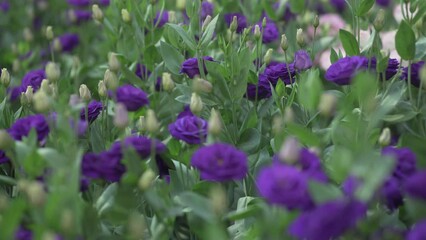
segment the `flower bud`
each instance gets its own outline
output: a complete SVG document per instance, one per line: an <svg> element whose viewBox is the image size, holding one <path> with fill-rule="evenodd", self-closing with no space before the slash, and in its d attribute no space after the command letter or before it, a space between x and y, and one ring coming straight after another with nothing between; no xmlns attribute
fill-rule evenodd
<svg viewBox="0 0 426 240"><path fill-rule="evenodd" d="M71 94L70 96L69 103L67 103L71 106L76 106L80 104L81 104L81 100L79 96L76 94Z"/></svg>
<svg viewBox="0 0 426 240"><path fill-rule="evenodd" d="M43 233L41 240L56 240L58 239L56 234L50 231L47 231Z"/></svg>
<svg viewBox="0 0 426 240"><path fill-rule="evenodd" d="M79 92L80 96L81 99L87 102L91 100L91 93L87 86L85 84L81 84L79 88Z"/></svg>
<svg viewBox="0 0 426 240"><path fill-rule="evenodd" d="M53 49L58 52L62 51L62 45L59 39L57 38L56 37L53 41Z"/></svg>
<svg viewBox="0 0 426 240"><path fill-rule="evenodd" d="M286 107L284 110L284 117L283 122L286 123L290 123L294 122L295 116L294 112L291 107Z"/></svg>
<svg viewBox="0 0 426 240"><path fill-rule="evenodd" d="M213 85L208 81L198 77L193 80L193 86L192 84L193 90L194 92L199 93L203 92L208 93L212 92L213 88Z"/></svg>
<svg viewBox="0 0 426 240"><path fill-rule="evenodd" d="M103 79L106 86L108 90L114 90L118 88L119 83L117 75L113 72L111 70L107 69L104 75L104 79Z"/></svg>
<svg viewBox="0 0 426 240"><path fill-rule="evenodd" d="M141 132L147 131L146 130L146 121L144 116L140 116L136 123L136 128Z"/></svg>
<svg viewBox="0 0 426 240"><path fill-rule="evenodd" d="M144 218L140 215L136 213L132 213L128 221L128 227L127 225L128 231L128 236L130 240L137 240L144 239L144 233L146 228L146 224Z"/></svg>
<svg viewBox="0 0 426 240"><path fill-rule="evenodd" d="M6 68L2 68L1 72L0 81L0 85L1 83L4 87L8 87L10 83L11 79L10 81L10 75Z"/></svg>
<svg viewBox="0 0 426 240"><path fill-rule="evenodd" d="M207 15L207 16L204 21L202 27L202 28L203 33L206 29L208 25L211 21L212 19L210 15Z"/></svg>
<svg viewBox="0 0 426 240"><path fill-rule="evenodd" d="M7 131L3 129L1 129L0 132L0 150L6 150L11 148L12 147L13 147L14 142L13 140Z"/></svg>
<svg viewBox="0 0 426 240"><path fill-rule="evenodd" d="M255 25L254 34L255 40L258 41L261 37L261 33L259 25Z"/></svg>
<svg viewBox="0 0 426 240"><path fill-rule="evenodd" d="M267 22L267 18L265 16L262 20L262 28L264 29L266 26Z"/></svg>
<svg viewBox="0 0 426 240"><path fill-rule="evenodd" d="M421 84L424 89L426 89L426 65L423 65L421 69L420 70L420 76Z"/></svg>
<svg viewBox="0 0 426 240"><path fill-rule="evenodd" d="M103 13L102 11L97 4L93 4L92 7L92 17L95 21L100 22L104 21L103 20Z"/></svg>
<svg viewBox="0 0 426 240"><path fill-rule="evenodd" d="M17 59L16 58L13 62L12 67L12 71L14 72L18 72L20 69L20 61Z"/></svg>
<svg viewBox="0 0 426 240"><path fill-rule="evenodd" d="M130 23L131 21L131 16L127 9L123 9L121 10L121 14L122 20L126 23Z"/></svg>
<svg viewBox="0 0 426 240"><path fill-rule="evenodd" d="M148 189L152 184L156 177L156 175L154 171L148 168L142 175L139 180L138 182L138 186L141 191L144 191Z"/></svg>
<svg viewBox="0 0 426 240"><path fill-rule="evenodd" d="M320 114L326 117L330 117L335 114L334 113L336 109L337 101L337 99L335 95L330 93L323 93L321 96L318 108Z"/></svg>
<svg viewBox="0 0 426 240"><path fill-rule="evenodd" d="M177 0L176 3L176 8L179 10L185 10L186 6L186 0Z"/></svg>
<svg viewBox="0 0 426 240"><path fill-rule="evenodd" d="M25 28L23 32L23 36L25 40L25 41L29 42L33 41L34 38L32 32L29 28Z"/></svg>
<svg viewBox="0 0 426 240"><path fill-rule="evenodd" d="M38 112L43 113L48 111L51 107L50 100L47 94L43 91L38 91L34 94L33 99L33 103L34 109Z"/></svg>
<svg viewBox="0 0 426 240"><path fill-rule="evenodd" d="M44 92L48 95L51 95L52 93L52 89L48 80L47 79L43 79L41 83L40 90Z"/></svg>
<svg viewBox="0 0 426 240"><path fill-rule="evenodd" d="M212 108L208 124L208 131L210 135L216 136L220 134L222 130L222 125L220 117L220 113L213 108Z"/></svg>
<svg viewBox="0 0 426 240"><path fill-rule="evenodd" d="M28 86L25 92L21 94L21 104L23 105L27 105L31 103L33 98L34 92L32 86Z"/></svg>
<svg viewBox="0 0 426 240"><path fill-rule="evenodd" d="M168 14L168 18L169 18L168 22L170 23L174 23L174 24L178 23L177 20L176 16L176 12L174 11L169 11Z"/></svg>
<svg viewBox="0 0 426 240"><path fill-rule="evenodd" d="M266 65L267 65L271 62L273 51L273 49L271 48L269 48L264 56L264 59L263 60Z"/></svg>
<svg viewBox="0 0 426 240"><path fill-rule="evenodd" d="M166 72L165 71L162 75L162 79L161 83L165 91L170 92L175 88L175 84L171 77L171 74Z"/></svg>
<svg viewBox="0 0 426 240"><path fill-rule="evenodd" d="M378 12L374 21L373 24L376 30L377 31L381 31L383 29L385 18L385 11L382 9L381 8Z"/></svg>
<svg viewBox="0 0 426 240"><path fill-rule="evenodd" d="M225 213L226 213L228 204L227 197L227 195L224 189L219 185L218 185L210 189L209 197L213 212L217 214L217 215L221 215Z"/></svg>
<svg viewBox="0 0 426 240"><path fill-rule="evenodd" d="M296 41L300 48L303 48L305 46L305 42L303 30L300 27L297 31L296 37Z"/></svg>
<svg viewBox="0 0 426 240"><path fill-rule="evenodd" d="M48 62L45 68L46 76L49 81L53 83L54 82L55 82L59 79L60 75L60 69L58 65L53 62Z"/></svg>
<svg viewBox="0 0 426 240"><path fill-rule="evenodd" d="M274 116L272 122L272 132L275 134L273 135L281 134L284 126L283 127L284 123L282 116L278 115L276 116Z"/></svg>
<svg viewBox="0 0 426 240"><path fill-rule="evenodd" d="M48 26L46 27L46 31L45 33L46 37L49 41L52 40L53 40L54 36L53 30L52 26Z"/></svg>
<svg viewBox="0 0 426 240"><path fill-rule="evenodd" d="M191 97L190 106L191 111L195 113L200 113L203 107L202 99L201 98L197 93L193 92Z"/></svg>
<svg viewBox="0 0 426 240"><path fill-rule="evenodd" d="M157 132L160 128L160 124L158 121L154 111L152 109L148 109L147 113L146 122L146 128L148 132L153 134Z"/></svg>
<svg viewBox="0 0 426 240"><path fill-rule="evenodd" d="M236 32L236 31L238 27L238 21L237 16L233 16L232 23L231 21L230 27L231 28L229 28L231 32Z"/></svg>
<svg viewBox="0 0 426 240"><path fill-rule="evenodd" d="M293 164L297 162L299 158L300 154L301 147L299 142L296 138L292 137L288 137L282 145L278 156L281 161L289 164Z"/></svg>
<svg viewBox="0 0 426 240"><path fill-rule="evenodd" d="M124 104L120 103L117 103L115 107L114 124L117 128L122 129L126 128L128 126L129 122L128 112L127 109Z"/></svg>
<svg viewBox="0 0 426 240"><path fill-rule="evenodd" d="M289 47L287 38L285 34L282 34L281 39L281 48L283 49L284 53L288 48Z"/></svg>
<svg viewBox="0 0 426 240"><path fill-rule="evenodd" d="M319 24L319 17L317 14L314 18L313 22L313 26L314 28L318 28Z"/></svg>
<svg viewBox="0 0 426 240"><path fill-rule="evenodd" d="M111 71L116 72L119 70L120 70L120 63L117 57L117 54L115 53L109 53L108 56L108 64L109 68Z"/></svg>
<svg viewBox="0 0 426 240"><path fill-rule="evenodd" d="M26 186L25 191L28 197L30 204L36 207L40 207L41 206L45 203L46 197L46 192L45 192L43 184L37 181L33 181L33 182L28 183L28 186Z"/></svg>
<svg viewBox="0 0 426 240"><path fill-rule="evenodd" d="M108 92L107 88L104 81L102 80L100 80L98 84L98 92L99 96L104 97L106 97Z"/></svg>
<svg viewBox="0 0 426 240"><path fill-rule="evenodd" d="M390 144L391 140L391 132L389 128L384 128L381 133L380 138L379 136L378 142L380 145L384 147L384 146L388 146Z"/></svg>
<svg viewBox="0 0 426 240"><path fill-rule="evenodd" d="M74 216L74 212L69 209L64 209L61 214L60 224L61 228L64 232L69 233L73 231L75 226L74 221L75 221Z"/></svg>

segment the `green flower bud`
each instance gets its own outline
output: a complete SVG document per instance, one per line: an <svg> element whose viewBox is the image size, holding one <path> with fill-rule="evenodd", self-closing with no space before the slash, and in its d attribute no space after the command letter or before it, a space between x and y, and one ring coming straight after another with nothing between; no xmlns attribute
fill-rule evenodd
<svg viewBox="0 0 426 240"><path fill-rule="evenodd" d="M115 107L115 112L114 119L113 121L115 126L120 129L125 129L129 124L129 120L128 113L127 109L124 104L120 103L117 103Z"/></svg>
<svg viewBox="0 0 426 240"><path fill-rule="evenodd" d="M146 130L152 134L158 133L157 132L160 128L160 123L159 123L154 111L152 109L148 109L146 119Z"/></svg>
<svg viewBox="0 0 426 240"><path fill-rule="evenodd" d="M391 133L389 128L384 128L382 131L382 132L378 140L378 142L381 146L385 147L383 146L388 146L390 144L391 138Z"/></svg>
<svg viewBox="0 0 426 240"><path fill-rule="evenodd" d="M255 40L258 41L261 37L261 33L259 25L255 25L254 34Z"/></svg>
<svg viewBox="0 0 426 240"><path fill-rule="evenodd" d="M206 29L208 25L211 21L212 19L210 15L207 15L207 16L204 21L202 25L202 31L204 32Z"/></svg>
<svg viewBox="0 0 426 240"><path fill-rule="evenodd" d="M297 31L296 37L296 41L300 48L303 48L305 45L305 40L303 31L300 27Z"/></svg>
<svg viewBox="0 0 426 240"><path fill-rule="evenodd" d="M130 23L131 21L131 16L127 9L122 9L121 12L122 20L126 23Z"/></svg>
<svg viewBox="0 0 426 240"><path fill-rule="evenodd" d="M100 80L98 84L98 92L99 96L104 97L106 97L108 92L107 88L104 81L102 80Z"/></svg>
<svg viewBox="0 0 426 240"><path fill-rule="evenodd" d="M60 69L58 65L56 63L52 62L48 62L45 68L46 75L48 80L51 82L56 82L60 77Z"/></svg>
<svg viewBox="0 0 426 240"><path fill-rule="evenodd" d="M54 36L53 30L52 26L48 26L46 27L46 31L45 35L46 33L46 37L49 41L52 40L53 40Z"/></svg>
<svg viewBox="0 0 426 240"><path fill-rule="evenodd" d="M7 150L13 147L14 143L14 141L6 130L2 129L0 131L0 150Z"/></svg>
<svg viewBox="0 0 426 240"><path fill-rule="evenodd" d="M48 95L43 91L38 91L34 94L33 99L33 103L34 109L38 112L42 113L47 112L50 110L51 106L50 100Z"/></svg>
<svg viewBox="0 0 426 240"><path fill-rule="evenodd" d="M175 84L171 77L171 74L166 72L165 71L162 75L162 83L161 81L164 90L168 92L172 92L175 87Z"/></svg>
<svg viewBox="0 0 426 240"><path fill-rule="evenodd" d="M286 50L287 52L288 47L289 47L287 38L285 34L282 34L281 39L281 47L285 53Z"/></svg>
<svg viewBox="0 0 426 240"><path fill-rule="evenodd" d="M385 18L385 11L382 9L381 8L378 12L374 21L373 24L376 30L377 31L381 31L383 29Z"/></svg>
<svg viewBox="0 0 426 240"><path fill-rule="evenodd" d="M208 93L212 92L213 88L213 85L208 81L198 77L194 79L192 84L193 90L193 91L197 93L201 93L203 92Z"/></svg>
<svg viewBox="0 0 426 240"><path fill-rule="evenodd" d="M108 64L109 68L111 71L116 72L119 70L120 70L120 63L117 57L117 54L115 53L109 53L108 56Z"/></svg>
<svg viewBox="0 0 426 240"><path fill-rule="evenodd" d="M112 71L108 69L107 69L104 75L104 79L103 79L106 86L108 90L114 90L118 88L119 82L117 75Z"/></svg>
<svg viewBox="0 0 426 240"><path fill-rule="evenodd" d="M269 49L268 49L264 57L264 59L263 59L265 64L267 65L271 62L272 58L273 49L271 48Z"/></svg>
<svg viewBox="0 0 426 240"><path fill-rule="evenodd" d="M23 36L25 40L25 41L29 42L33 41L34 37L32 32L29 28L25 28L23 32Z"/></svg>
<svg viewBox="0 0 426 240"><path fill-rule="evenodd" d="M230 30L231 32L235 32L237 30L238 26L238 21L237 16L233 16L232 22L231 22L230 26Z"/></svg>
<svg viewBox="0 0 426 240"><path fill-rule="evenodd" d="M318 28L319 24L319 17L317 14L314 18L313 22L313 26L314 28Z"/></svg>
<svg viewBox="0 0 426 240"><path fill-rule="evenodd" d="M138 182L138 186L141 191L144 191L148 189L152 184L156 177L156 175L154 171L150 169L147 169L142 175L139 180Z"/></svg>
<svg viewBox="0 0 426 240"><path fill-rule="evenodd" d="M220 115L220 113L213 108L212 108L208 124L208 131L211 135L216 136L220 134L222 130L222 125Z"/></svg>
<svg viewBox="0 0 426 240"><path fill-rule="evenodd" d="M87 102L91 100L91 93L87 86L85 84L81 84L79 88L79 90L80 98Z"/></svg>
<svg viewBox="0 0 426 240"><path fill-rule="evenodd" d="M326 116L324 117L329 117L333 116L336 109L337 103L337 99L335 95L330 93L323 93L320 99L318 109L321 115Z"/></svg>
<svg viewBox="0 0 426 240"><path fill-rule="evenodd" d="M46 198L46 192L45 192L43 184L37 181L34 181L29 183L25 190L26 193L29 201L32 206L37 207L44 205Z"/></svg>
<svg viewBox="0 0 426 240"><path fill-rule="evenodd" d="M300 143L297 139L293 137L288 137L285 141L281 147L281 148L278 155L280 160L288 164L293 164L297 162L299 158L301 147Z"/></svg>
<svg viewBox="0 0 426 240"><path fill-rule="evenodd" d="M10 75L6 68L3 68L1 71L0 82L4 87L8 87L10 83L11 79L10 81Z"/></svg>
<svg viewBox="0 0 426 240"><path fill-rule="evenodd" d="M102 11L97 4L93 4L92 7L92 17L96 22L101 23L103 20L104 16Z"/></svg>
<svg viewBox="0 0 426 240"><path fill-rule="evenodd" d="M190 106L191 111L195 113L200 113L203 107L203 103L201 98L197 93L193 92L191 97Z"/></svg>

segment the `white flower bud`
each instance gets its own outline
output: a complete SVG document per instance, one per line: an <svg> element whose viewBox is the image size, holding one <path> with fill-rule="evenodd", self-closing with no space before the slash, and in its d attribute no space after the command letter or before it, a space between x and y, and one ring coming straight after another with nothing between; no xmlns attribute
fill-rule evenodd
<svg viewBox="0 0 426 240"><path fill-rule="evenodd" d="M52 93L52 89L48 80L47 79L43 79L41 83L40 90L44 92L48 95L51 95Z"/></svg>
<svg viewBox="0 0 426 240"><path fill-rule="evenodd" d="M28 185L25 189L25 191L28 197L30 204L36 207L38 207L42 206L45 202L46 198L46 192L45 192L43 184L39 182L35 181L28 183Z"/></svg>
<svg viewBox="0 0 426 240"><path fill-rule="evenodd" d="M99 96L104 97L106 97L108 92L107 88L104 81L102 80L100 80L98 84L98 92Z"/></svg>
<svg viewBox="0 0 426 240"><path fill-rule="evenodd" d="M175 84L171 77L171 74L166 72L165 71L162 75L162 80L161 82L164 90L168 92L172 92L175 87Z"/></svg>
<svg viewBox="0 0 426 240"><path fill-rule="evenodd" d="M191 111L195 113L200 113L203 107L202 99L201 98L197 93L193 92L191 97L190 106Z"/></svg>
<svg viewBox="0 0 426 240"><path fill-rule="evenodd" d="M280 134L282 133L284 122L283 118L279 115L275 116L274 115L272 122L272 131L275 135Z"/></svg>
<svg viewBox="0 0 426 240"><path fill-rule="evenodd" d="M337 99L335 95L330 93L323 93L321 96L318 108L320 114L326 117L330 117L335 114L334 113L336 109L337 101Z"/></svg>
<svg viewBox="0 0 426 240"><path fill-rule="evenodd" d="M198 77L193 80L193 91L197 93L201 93L203 92L207 93L211 93L213 89L213 85L208 81L204 79Z"/></svg>
<svg viewBox="0 0 426 240"><path fill-rule="evenodd" d="M136 128L141 132L147 131L146 130L146 121L144 116L140 116L136 123Z"/></svg>
<svg viewBox="0 0 426 240"><path fill-rule="evenodd" d="M92 7L92 17L95 21L100 22L102 22L104 16L102 11L97 4L93 4Z"/></svg>
<svg viewBox="0 0 426 240"><path fill-rule="evenodd" d="M128 126L129 122L128 112L127 109L124 104L120 103L117 103L115 107L114 124L117 128L122 129L126 128Z"/></svg>
<svg viewBox="0 0 426 240"><path fill-rule="evenodd" d="M281 48L282 48L284 52L288 49L289 45L288 47L288 42L287 38L285 34L282 34L281 39Z"/></svg>
<svg viewBox="0 0 426 240"><path fill-rule="evenodd" d="M91 93L87 86L85 84L81 84L79 88L79 94L81 99L87 102L91 100Z"/></svg>
<svg viewBox="0 0 426 240"><path fill-rule="evenodd" d="M286 107L284 111L284 119L283 117L284 123L290 123L294 122L295 116L294 112L291 107Z"/></svg>
<svg viewBox="0 0 426 240"><path fill-rule="evenodd" d="M176 12L174 11L169 11L168 14L168 18L169 18L168 22L176 24L177 23Z"/></svg>
<svg viewBox="0 0 426 240"><path fill-rule="evenodd" d="M272 59L273 49L271 48L269 48L266 53L264 57L264 62L265 64L269 64L270 63Z"/></svg>
<svg viewBox="0 0 426 240"><path fill-rule="evenodd" d="M116 72L119 70L120 70L120 63L117 57L117 54L115 53L109 53L108 56L108 64L109 68L111 71Z"/></svg>
<svg viewBox="0 0 426 240"><path fill-rule="evenodd" d="M6 150L12 147L14 143L13 139L11 137L7 131L2 129L0 131L0 150Z"/></svg>
<svg viewBox="0 0 426 240"><path fill-rule="evenodd" d="M217 214L217 215L221 215L225 213L226 213L228 204L227 197L227 195L224 189L219 185L215 187L214 187L210 190L209 197L211 205L213 209L213 212Z"/></svg>
<svg viewBox="0 0 426 240"><path fill-rule="evenodd" d="M57 38L56 37L53 41L53 49L58 52L62 51L62 45L59 39Z"/></svg>
<svg viewBox="0 0 426 240"><path fill-rule="evenodd" d="M10 81L10 75L6 68L2 68L1 73L0 79L0 83L5 87L8 87L10 83L11 79Z"/></svg>
<svg viewBox="0 0 426 240"><path fill-rule="evenodd" d="M260 39L261 35L261 33L259 25L255 25L254 34L255 39L258 41Z"/></svg>
<svg viewBox="0 0 426 240"><path fill-rule="evenodd" d="M319 21L319 17L317 14L314 18L313 22L313 26L314 28L318 28L320 22Z"/></svg>
<svg viewBox="0 0 426 240"><path fill-rule="evenodd" d="M236 31L238 27L238 21L237 16L233 16L233 18L229 28L231 32L236 32Z"/></svg>
<svg viewBox="0 0 426 240"><path fill-rule="evenodd" d="M48 62L45 68L46 76L49 81L52 82L52 83L57 81L60 77L60 69L58 65L53 62Z"/></svg>
<svg viewBox="0 0 426 240"><path fill-rule="evenodd" d="M51 107L50 100L47 94L43 91L38 91L34 94L33 99L33 103L34 109L38 112L43 113L48 111Z"/></svg>
<svg viewBox="0 0 426 240"><path fill-rule="evenodd" d="M103 79L106 86L109 90L114 90L118 88L119 83L117 75L113 72L111 70L107 69L104 75L104 79Z"/></svg>
<svg viewBox="0 0 426 240"><path fill-rule="evenodd" d="M220 117L220 113L213 108L211 111L211 112L208 124L208 132L212 135L216 136L220 134L222 130L222 125Z"/></svg>
<svg viewBox="0 0 426 240"><path fill-rule="evenodd" d="M74 213L69 209L64 209L61 214L60 224L61 228L64 232L68 233L72 232L75 226L75 222Z"/></svg>
<svg viewBox="0 0 426 240"><path fill-rule="evenodd" d="M32 86L28 86L25 92L21 94L21 104L24 105L30 104L32 101L34 93Z"/></svg>
<svg viewBox="0 0 426 240"><path fill-rule="evenodd" d="M185 10L186 6L186 0L177 0L176 3L176 8L179 10Z"/></svg>
<svg viewBox="0 0 426 240"><path fill-rule="evenodd" d="M32 32L29 28L25 28L23 32L23 36L25 40L25 41L29 42L33 41L34 38Z"/></svg>
<svg viewBox="0 0 426 240"><path fill-rule="evenodd" d="M210 15L207 15L203 23L202 28L203 33L206 29L206 28L211 21L212 19Z"/></svg>
<svg viewBox="0 0 426 240"><path fill-rule="evenodd" d="M297 28L296 40L298 45L302 48L305 46L305 39L303 31L300 27L298 30Z"/></svg>
<svg viewBox="0 0 426 240"><path fill-rule="evenodd" d="M131 21L131 16L127 9L122 9L121 12L122 20L126 23L130 23Z"/></svg>
<svg viewBox="0 0 426 240"><path fill-rule="evenodd" d="M46 27L46 31L45 33L46 37L49 41L52 40L53 40L54 36L53 30L52 26L48 26Z"/></svg>
<svg viewBox="0 0 426 240"><path fill-rule="evenodd" d="M20 69L20 65L21 67L19 60L17 59L16 58L13 62L12 67L12 71L14 72L18 72Z"/></svg>
<svg viewBox="0 0 426 240"><path fill-rule="evenodd" d="M160 124L158 121L154 111L152 109L148 109L146 119L146 128L148 132L152 133L152 134L157 132L160 128Z"/></svg>
<svg viewBox="0 0 426 240"><path fill-rule="evenodd" d="M128 227L127 225L129 238L131 240L137 240L144 239L144 235L146 228L146 224L143 216L140 215L136 213L132 213L128 221Z"/></svg>
<svg viewBox="0 0 426 240"><path fill-rule="evenodd" d="M297 162L299 158L301 147L299 142L296 138L292 137L290 137L286 139L281 148L278 156L280 160L284 162L289 164L293 164Z"/></svg>
<svg viewBox="0 0 426 240"><path fill-rule="evenodd" d="M156 175L154 171L148 168L142 175L139 180L138 182L138 186L141 191L144 191L148 189L152 184L156 177Z"/></svg>
<svg viewBox="0 0 426 240"><path fill-rule="evenodd" d="M378 143L382 146L388 146L390 144L391 140L391 132L389 128L384 128L382 131L382 132L378 140Z"/></svg>

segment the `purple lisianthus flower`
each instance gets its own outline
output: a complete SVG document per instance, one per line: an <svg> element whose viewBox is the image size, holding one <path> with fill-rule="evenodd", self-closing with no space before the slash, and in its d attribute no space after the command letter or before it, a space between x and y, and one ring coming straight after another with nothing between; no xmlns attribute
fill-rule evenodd
<svg viewBox="0 0 426 240"><path fill-rule="evenodd" d="M136 111L142 107L150 103L147 95L145 92L138 88L128 84L125 85L121 86L116 90L116 96L117 102L123 103L126 107L128 111Z"/></svg>
<svg viewBox="0 0 426 240"><path fill-rule="evenodd" d="M6 0L4 0L0 2L0 10L6 13L7 12L9 11L10 7L10 5L8 1Z"/></svg>
<svg viewBox="0 0 426 240"><path fill-rule="evenodd" d="M67 0L68 4L73 5L71 6L81 7L85 7L90 5L90 0Z"/></svg>
<svg viewBox="0 0 426 240"><path fill-rule="evenodd" d="M22 92L22 87L20 86L14 86L16 87L11 87L7 89L7 93L9 97L10 101L13 101L11 102L18 100Z"/></svg>
<svg viewBox="0 0 426 240"><path fill-rule="evenodd" d="M101 112L103 108L102 103L98 101L94 100L93 100L88 104L87 108L82 109L80 113L80 119L82 120L86 120L90 123L91 123L96 120L96 119ZM87 113L87 120L86 117L86 111Z"/></svg>
<svg viewBox="0 0 426 240"><path fill-rule="evenodd" d="M182 64L180 72L180 73L184 73L188 75L188 77L192 79L193 78L197 75L200 75L200 71L198 65L198 59L196 58L192 58L185 60ZM203 64L204 62L205 61L213 61L213 58L209 56L205 56L204 58L203 56ZM204 64L204 73L207 74L207 70Z"/></svg>
<svg viewBox="0 0 426 240"><path fill-rule="evenodd" d="M413 86L420 87L420 81L421 83L420 76L420 71L423 66L426 63L423 61L422 61L415 63L411 64L411 83ZM404 79L408 84L409 76L408 78L409 73L409 69L408 67L404 67L402 73L402 79Z"/></svg>
<svg viewBox="0 0 426 240"><path fill-rule="evenodd" d="M37 134L37 138L39 142L43 142L47 137L49 133L49 127L45 117L40 114L36 114L38 115L32 115L16 120L16 121L11 127L8 131L11 137L16 140L22 140L23 137L27 137L32 129L36 129L35 130Z"/></svg>
<svg viewBox="0 0 426 240"><path fill-rule="evenodd" d="M144 79L148 78L150 75L152 73L148 70L147 69L145 65L137 63L135 73L139 78Z"/></svg>
<svg viewBox="0 0 426 240"><path fill-rule="evenodd" d="M200 18L203 22L208 15L213 16L213 13L214 7L213 3L207 1L203 1L201 5Z"/></svg>
<svg viewBox="0 0 426 240"><path fill-rule="evenodd" d="M416 172L416 155L408 148L398 148L390 146L382 149L382 155L391 156L395 158L396 160L396 165L393 174L394 177L400 181L402 181Z"/></svg>
<svg viewBox="0 0 426 240"><path fill-rule="evenodd" d="M414 226L407 235L406 238L406 240L421 240L426 239L426 220L422 220L414 225Z"/></svg>
<svg viewBox="0 0 426 240"><path fill-rule="evenodd" d="M15 232L15 240L31 240L33 239L33 235L32 231L26 228L21 225Z"/></svg>
<svg viewBox="0 0 426 240"><path fill-rule="evenodd" d="M22 91L20 92L25 92L28 86L30 86L32 87L34 91L36 91L40 88L42 80L47 78L46 77L45 70L41 69L36 69L38 70L33 70L29 72L23 77L20 90Z"/></svg>
<svg viewBox="0 0 426 240"><path fill-rule="evenodd" d="M226 22L229 28L233 20L234 16L238 17L237 18L237 27L236 31L237 33L241 33L247 26L247 20L245 16L243 14L239 13L229 13L224 15L225 22Z"/></svg>
<svg viewBox="0 0 426 240"><path fill-rule="evenodd" d="M271 82L274 87L275 87L279 79L281 79L286 85L291 84L295 82L295 78L294 77L296 73L293 64L280 63L267 67L265 70L265 74L269 82Z"/></svg>
<svg viewBox="0 0 426 240"><path fill-rule="evenodd" d="M396 209L403 204L403 197L401 191L400 181L397 179L393 177L391 177L384 183L380 190L380 194L383 200L386 205L390 210L394 210Z"/></svg>
<svg viewBox="0 0 426 240"><path fill-rule="evenodd" d="M102 6L108 6L110 4L110 0L98 0L98 3Z"/></svg>
<svg viewBox="0 0 426 240"><path fill-rule="evenodd" d="M78 24L85 22L86 22L92 19L92 12L87 10L80 10L74 9L76 10L69 10L68 13L68 17L71 22Z"/></svg>
<svg viewBox="0 0 426 240"><path fill-rule="evenodd" d="M166 149L166 147L161 141L149 139L148 137L133 135L135 136L131 136L127 137L122 141L116 142L111 146L110 151L111 152L115 153L117 155L121 156L123 155L123 151L122 147L127 148L133 148L136 152L142 158L146 158L150 156L151 154L152 146L154 143L155 153L155 154L159 154L163 153Z"/></svg>
<svg viewBox="0 0 426 240"><path fill-rule="evenodd" d="M376 0L376 4L382 7L388 7L390 5L391 1L392 0Z"/></svg>
<svg viewBox="0 0 426 240"><path fill-rule="evenodd" d="M342 58L337 61L330 66L326 72L325 77L328 81L333 82L339 85L349 85L352 79L358 71L365 68L366 62L368 62L368 58L359 56L348 57Z"/></svg>
<svg viewBox="0 0 426 240"><path fill-rule="evenodd" d="M359 179L354 176L350 176L343 182L342 187L343 193L347 196L352 197L355 193L360 185L361 185L361 181Z"/></svg>
<svg viewBox="0 0 426 240"><path fill-rule="evenodd" d="M403 185L404 190L407 195L412 197L424 200L426 200L426 187L425 189L424 185L426 182L426 171L424 170L416 173L406 179Z"/></svg>
<svg viewBox="0 0 426 240"><path fill-rule="evenodd" d="M336 239L350 229L356 226L357 222L366 215L367 207L364 203L358 201L342 199L344 200L336 200L325 203L310 211L305 212L299 215L299 217L289 226L290 234L300 239L319 240L325 240Z"/></svg>
<svg viewBox="0 0 426 240"><path fill-rule="evenodd" d="M71 33L67 33L57 37L58 41L59 40L61 47L62 52L70 52L79 45L80 41L79 36L76 34Z"/></svg>
<svg viewBox="0 0 426 240"><path fill-rule="evenodd" d="M399 61L396 59L389 59L387 68L385 73L385 77L387 81L388 80L395 76L397 74L399 67Z"/></svg>
<svg viewBox="0 0 426 240"><path fill-rule="evenodd" d="M296 52L294 56L294 68L297 70L301 71L306 70L312 67L312 62L310 57L308 53L304 50L300 50Z"/></svg>
<svg viewBox="0 0 426 240"><path fill-rule="evenodd" d="M169 20L169 15L168 11L162 11L164 12L159 12L157 13L155 18L154 20L154 24L159 28L160 28L166 24Z"/></svg>
<svg viewBox="0 0 426 240"><path fill-rule="evenodd" d="M257 85L249 83L247 87L247 98L251 100L255 100L256 98L256 90L257 92L257 100L264 99L271 97L272 95L270 84L265 74L260 74L259 76L258 83Z"/></svg>
<svg viewBox="0 0 426 240"><path fill-rule="evenodd" d="M3 164L9 162L10 160L6 155L4 151L0 150L0 164Z"/></svg>
<svg viewBox="0 0 426 240"><path fill-rule="evenodd" d="M121 162L121 156L119 156L113 152L109 151L105 151L98 154L92 153L88 153L83 156L81 167L82 171L82 175L90 179L103 179L107 181L116 182L120 181L122 176L126 170L125 166Z"/></svg>
<svg viewBox="0 0 426 240"><path fill-rule="evenodd" d="M265 198L269 203L278 205L292 209L302 209L304 210L312 208L314 204L310 196L308 189L308 176L295 167L289 166L275 162L274 164L261 170L257 178L257 187L261 196Z"/></svg>
<svg viewBox="0 0 426 240"><path fill-rule="evenodd" d="M189 144L200 144L206 141L207 137L207 121L193 114L189 115L189 114L177 118L175 122L170 124L168 127L169 131L174 138L181 140Z"/></svg>
<svg viewBox="0 0 426 240"><path fill-rule="evenodd" d="M221 182L233 180L238 180L243 179L246 175L248 171L248 160L246 154L243 152L230 145L222 143L216 143L211 145L202 147L197 150L193 155L191 159L191 165L200 171L202 180Z"/></svg>
<svg viewBox="0 0 426 240"><path fill-rule="evenodd" d="M330 0L330 4L337 10L335 11L342 12L344 11L346 7L346 3L345 0Z"/></svg>

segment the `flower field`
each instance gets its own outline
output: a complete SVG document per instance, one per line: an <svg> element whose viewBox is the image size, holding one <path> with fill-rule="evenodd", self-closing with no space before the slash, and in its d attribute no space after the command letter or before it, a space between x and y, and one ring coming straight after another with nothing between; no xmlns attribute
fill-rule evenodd
<svg viewBox="0 0 426 240"><path fill-rule="evenodd" d="M293 240L426 240L426 92L426 1L422 0L0 0L0 240L197 240Z"/></svg>

